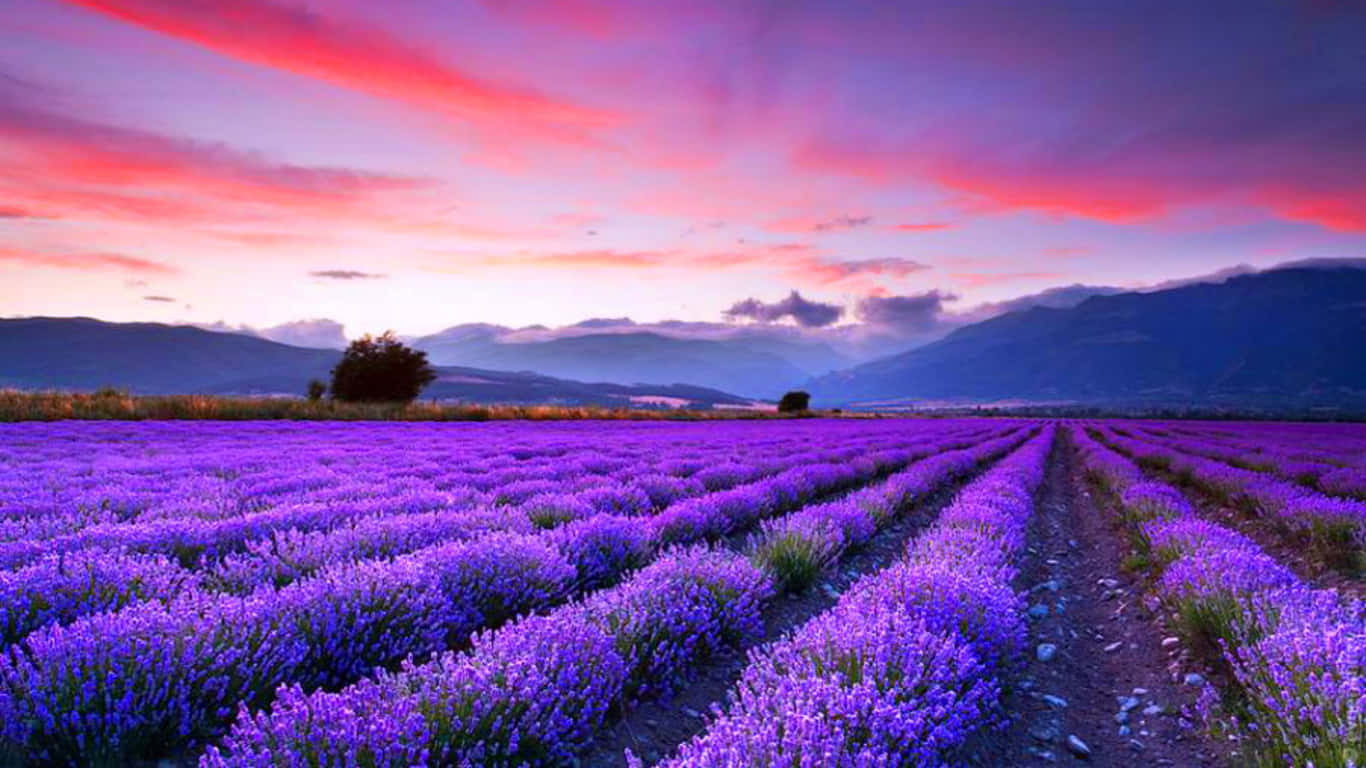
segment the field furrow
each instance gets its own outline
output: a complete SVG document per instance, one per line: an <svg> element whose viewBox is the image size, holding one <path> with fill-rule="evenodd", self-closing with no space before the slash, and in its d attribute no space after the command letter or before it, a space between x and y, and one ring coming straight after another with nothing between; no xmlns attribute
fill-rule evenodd
<svg viewBox="0 0 1366 768"><path fill-rule="evenodd" d="M1306 584L1245 536L1199 517L1177 488L1147 479L1132 461L1078 429L1075 436L1086 471L1123 518L1139 564L1150 578L1149 588L1178 629L1185 659L1204 663L1217 685L1200 698L1200 713L1207 729L1235 745L1234 764L1349 766L1359 764L1366 755L1366 714L1361 711L1362 682L1366 679L1366 605L1359 598ZM1196 683L1188 671L1182 682Z"/></svg>
<svg viewBox="0 0 1366 768"><path fill-rule="evenodd" d="M1123 566L1130 552L1125 530L1100 508L1085 484L1071 435L1065 433L1047 468L1016 585L1028 602L1029 634L1025 665L1011 678L1004 708L1010 717L1004 731L983 736L966 755L972 765L989 766L1084 760L1093 765L1118 767L1146 764L1185 766L1229 765L1223 746L1202 737L1195 712L1201 688L1183 683L1162 641L1171 635L1162 612L1144 600L1144 584Z"/></svg>

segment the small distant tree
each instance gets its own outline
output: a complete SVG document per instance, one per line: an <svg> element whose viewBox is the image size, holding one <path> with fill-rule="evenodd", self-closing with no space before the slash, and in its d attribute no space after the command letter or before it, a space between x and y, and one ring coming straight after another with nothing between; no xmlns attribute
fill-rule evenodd
<svg viewBox="0 0 1366 768"><path fill-rule="evenodd" d="M804 391L789 391L783 395L778 404L778 411L784 413L800 412L808 410L810 401L810 394Z"/></svg>
<svg viewBox="0 0 1366 768"><path fill-rule="evenodd" d="M332 370L331 392L334 398L344 401L365 402L410 402L418 396L424 387L437 378L424 352L412 349L398 341L390 331L378 337L365 336L351 343L344 353L341 361Z"/></svg>
<svg viewBox="0 0 1366 768"><path fill-rule="evenodd" d="M319 379L314 379L309 381L307 388L307 397L309 401L320 401L325 394L327 389L327 384Z"/></svg>

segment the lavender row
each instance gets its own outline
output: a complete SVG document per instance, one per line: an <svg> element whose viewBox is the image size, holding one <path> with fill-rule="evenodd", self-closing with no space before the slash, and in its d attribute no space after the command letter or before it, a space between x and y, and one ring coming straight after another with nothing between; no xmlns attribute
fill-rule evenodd
<svg viewBox="0 0 1366 768"><path fill-rule="evenodd" d="M350 765L389 766L441 765L535 765L568 763L627 695L663 694L677 685L689 666L725 646L754 641L762 631L761 608L774 593L766 574L741 556L722 551L697 548L672 550L624 584L547 615L529 617L501 631L480 634L469 652L444 654L421 665L409 663L395 673L385 673L337 693L306 693L296 686L281 690L270 713L242 715L222 750L212 747L200 762L202 766Z"/></svg>
<svg viewBox="0 0 1366 768"><path fill-rule="evenodd" d="M852 461L862 456L878 463L884 459L897 460L885 452L906 439L903 435L894 440L857 441L847 447L810 449L752 464L731 463L728 467L713 467L688 477L649 475L634 478L629 485L605 486L563 482L551 486L499 491L507 505L493 509L479 508L454 514L434 513L395 517L364 518L351 525L323 531L276 530L266 539L246 542L242 551L230 553L211 566L207 581L215 588L240 594L266 583L281 587L335 562L395 556L448 540L465 539L496 530L527 533L602 514L628 516L665 512L688 500L698 499L801 468ZM918 435L932 444L972 442L956 429L941 432L926 430Z"/></svg>
<svg viewBox="0 0 1366 768"><path fill-rule="evenodd" d="M267 583L279 588L337 562L392 557L445 541L468 539L496 530L527 533L602 514L625 516L650 514L684 500L724 491L804 466L838 462L875 451L876 444L858 443L847 448L810 450L751 465L731 464L724 473L709 472L705 483L693 477L645 476L616 487L566 482L499 491L503 506L460 511L363 518L352 524L324 530L274 530L266 538L244 542L241 550L228 553L207 567L206 583L214 589L242 594Z"/></svg>
<svg viewBox="0 0 1366 768"><path fill-rule="evenodd" d="M1308 425L1240 425L1235 429L1201 430L1182 425L1162 425L1146 429L1151 433L1180 436L1183 448L1245 468L1270 472L1330 494L1366 499L1366 443L1356 431L1314 430Z"/></svg>
<svg viewBox="0 0 1366 768"><path fill-rule="evenodd" d="M1340 423L1314 423L1259 422L1206 424L1186 422L1163 422L1156 425L1173 432L1218 440L1244 447L1250 451L1272 453L1289 457L1320 461L1341 466L1360 466L1366 463L1366 437L1359 425Z"/></svg>
<svg viewBox="0 0 1366 768"><path fill-rule="evenodd" d="M355 432L340 432L325 425L306 429L201 423L192 430L160 424L138 424L119 428L116 443L100 439L107 427L92 424L88 430L70 430L62 425L0 425L0 433L16 439L0 446L0 541L29 541L72 533L87 526L195 518L213 521L295 505L361 505L379 513L413 508L429 509L499 503L534 490L562 489L565 483L590 478L628 482L649 474L695 479L709 486L726 479L738 465L756 465L781 456L812 433L810 425L800 425L789 434L733 426L720 431L718 442L708 432L681 428L644 430L610 426L600 429L604 447L588 449L576 431L537 426L474 433L448 425L355 425ZM837 424L823 431L821 444L837 444L858 437L904 435L905 427L854 430ZM64 429L73 433L68 440L55 439ZM736 450L742 438L746 450L743 456Z"/></svg>
<svg viewBox="0 0 1366 768"><path fill-rule="evenodd" d="M418 549L438 547L442 542L469 541L494 532L530 534L538 521L543 524L590 518L603 506L587 503L577 494L538 495L519 508L422 513L362 519L354 524L329 531L286 530L256 544L248 542L244 553L228 556L202 580L210 586L232 592L250 592L230 587L284 586L299 577L311 575L327 566L363 559L392 558ZM199 582L179 564L159 555L79 550L72 553L51 554L29 567L0 575L0 638L8 645L40 627L150 599L168 601L198 587ZM779 487L798 486L824 465L806 462L818 457L843 456L845 452L820 451L794 455L778 464ZM716 504L758 506L753 493L765 491L770 486L756 485L735 492L719 491L715 498L699 497L679 507L685 518ZM920 454L879 452L862 460L870 473ZM603 564L580 562L580 588L605 577ZM952 431L929 442L926 451L962 444ZM583 546L561 536L562 546L582 552ZM720 525L728 519L715 513L709 518ZM641 537L653 536L654 530L642 525ZM669 538L680 539L680 532L665 529ZM554 516L547 519L548 504L553 504ZM828 485L819 485L811 492L822 492ZM737 480L755 473L736 473ZM628 515L636 510L616 508Z"/></svg>
<svg viewBox="0 0 1366 768"><path fill-rule="evenodd" d="M167 550L188 562L268 539L275 531L297 529L302 533L321 533L336 525L348 525L358 520L391 519L395 514L422 515L457 512L496 502L540 504L536 495L552 490L563 491L569 482L540 481L511 483L492 494L478 496L445 494L431 498L409 498L365 505L330 503L293 506L235 520L210 522L165 521L159 524L87 531L86 536L45 543L29 542L24 545L33 552L44 554L90 546L123 547L139 550ZM688 476L648 475L634 477L631 486L596 487L575 494L575 498L598 511L639 511L644 503L665 504L679 498L748 481L795 465L791 456L780 459L761 459L747 466L728 461ZM857 444L827 454L835 460L867 447Z"/></svg>
<svg viewBox="0 0 1366 768"><path fill-rule="evenodd" d="M278 591L246 597L188 598L165 605L147 604L40 631L10 650L0 670L0 702L11 709L5 721L7 748L77 763L106 748L123 757L141 754L135 750L200 743L229 718L238 702L257 707L268 699L277 683L293 681L308 688L339 685L410 655L420 656L449 645L476 627L561 600L583 575L619 573L645 557L664 531L676 531L664 518L606 518L573 523L552 537L498 536L379 563L342 568ZM713 518L698 531L726 530L797 505L821 488L832 490L886 469L865 461L855 466L811 468L693 503L700 516ZM182 692L171 702L160 700L166 690ZM64 717L44 721L42 712L62 712ZM142 663L165 652L164 663Z"/></svg>
<svg viewBox="0 0 1366 768"><path fill-rule="evenodd" d="M1168 470L1189 482L1229 502L1266 517L1301 535L1331 563L1350 569L1357 568L1366 544L1366 502L1326 496L1299 485L1263 473L1234 467L1222 462L1188 454L1178 449L1106 432L1106 441L1134 457L1139 463Z"/></svg>
<svg viewBox="0 0 1366 768"><path fill-rule="evenodd" d="M192 463L186 482L177 482L170 468L184 458L159 456L144 462L135 482L103 472L89 479L100 508L77 507L71 514L40 514L0 521L10 540L0 543L0 564L13 568L45 553L95 546L149 547L148 537L173 540L177 556L189 566L203 552L213 555L218 538L229 548L245 536L290 527L324 529L335 523L380 515L463 509L522 501L538 493L561 491L576 483L586 491L595 484L615 486L618 493L634 490L636 504L646 503L639 481L645 477L644 491L674 478L712 490L749 479L790 451L791 441L758 437L755 454L737 463L732 447L698 449L681 457L664 458L673 443L645 441L632 447L627 458L590 452L574 460L562 450L516 452L523 458L493 457L488 464L461 464L459 446L447 446L450 468L436 469L410 455L420 447L378 444L355 450L348 467L327 452L302 466L292 456L319 451L319 446L281 446L269 456L270 463L235 478L231 499L213 495L224 486L223 474L244 471L240 463L225 457L226 466L207 466L200 460ZM0 508L23 509L55 495L55 488L81 484L41 463L17 463L3 481L20 485ZM212 434L185 448L212 450ZM883 440L905 437L905 428L879 433ZM874 436L844 437L849 444L879 437Z"/></svg>
<svg viewBox="0 0 1366 768"><path fill-rule="evenodd" d="M752 559L770 573L782 591L800 591L810 585L848 550L863 545L898 512L952 480L964 476L985 462L1017 447L1029 435L1016 432L969 447L933 453L877 485L857 490L834 502L809 505L792 514L762 523L758 532L751 536L746 546Z"/></svg>
<svg viewBox="0 0 1366 768"><path fill-rule="evenodd" d="M685 549L666 556L621 586L543 616L529 618L479 638L467 654L452 654L367 681L337 693L306 694L296 687L283 691L270 713L243 714L222 748L211 749L202 762L205 766L249 766L282 764L337 765L558 764L571 760L611 712L645 696L667 695L684 682L688 668L723 645L743 644L757 638L759 608L779 587L763 559ZM1020 441L1010 437L925 459L873 488L857 492L836 503L808 506L787 520L830 523L831 550L840 550L863 542L880 523L943 483ZM789 529L781 524L761 531L754 542L765 542ZM744 621L726 619L743 605Z"/></svg>
<svg viewBox="0 0 1366 768"><path fill-rule="evenodd" d="M1347 496L1366 500L1366 465L1345 464L1344 459L1349 453L1336 448L1325 456L1292 446L1269 445L1246 434L1235 440L1224 436L1214 437L1196 433L1175 435L1169 430L1154 427L1141 430L1145 438L1186 452L1228 463L1239 468L1268 473L1332 495Z"/></svg>
<svg viewBox="0 0 1366 768"><path fill-rule="evenodd" d="M998 717L1001 691L1000 674L1018 661L1025 641L1024 600L1011 589L1016 554L1024 547L1026 526L1055 434L1051 426L963 490L932 529L913 542L906 560L858 582L833 608L788 637L753 653L724 713L720 710L704 733L683 746L667 766L798 765L866 766L941 765L969 736Z"/></svg>
<svg viewBox="0 0 1366 768"><path fill-rule="evenodd" d="M1366 443L1357 435L1332 435L1307 445L1293 440L1283 446L1273 441L1285 438L1284 433L1273 432L1267 435L1263 429L1246 429L1233 444L1245 451L1232 458L1233 464L1272 473L1316 488L1326 493L1366 500ZM1217 456L1222 459L1229 460L1227 456Z"/></svg>
<svg viewBox="0 0 1366 768"><path fill-rule="evenodd" d="M1148 441L1157 443L1192 454L1221 461L1243 469L1273 474L1285 479L1310 487L1315 487L1323 474L1341 467L1321 460L1304 457L1297 452L1276 450L1272 447L1261 445L1250 446L1242 441L1230 441L1196 435L1174 436L1160 429L1135 429L1136 436Z"/></svg>
<svg viewBox="0 0 1366 768"><path fill-rule="evenodd" d="M1356 600L1343 601L1335 591L1312 589L1241 534L1197 517L1186 499L1173 487L1146 479L1137 465L1091 438L1083 429L1073 433L1088 473L1117 498L1138 547L1148 554L1157 577L1156 592L1177 615L1189 643L1215 652L1231 672L1234 686L1221 705L1211 695L1203 703L1211 722L1223 722L1259 746L1267 763L1331 766L1360 765L1366 758L1366 605Z"/></svg>

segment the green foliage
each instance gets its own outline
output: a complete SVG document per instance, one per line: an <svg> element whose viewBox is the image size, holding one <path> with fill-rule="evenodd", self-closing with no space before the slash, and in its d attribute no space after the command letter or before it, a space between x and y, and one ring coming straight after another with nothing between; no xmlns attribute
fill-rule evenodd
<svg viewBox="0 0 1366 768"><path fill-rule="evenodd" d="M1308 546L1326 565L1353 577L1359 576L1366 567L1366 553L1361 550L1357 538L1358 532L1357 523L1350 519L1325 519L1319 518L1310 520L1308 532Z"/></svg>
<svg viewBox="0 0 1366 768"><path fill-rule="evenodd" d="M309 401L315 402L320 401L325 394L327 389L327 384L320 380L314 379L309 381L307 389L307 397Z"/></svg>
<svg viewBox="0 0 1366 768"><path fill-rule="evenodd" d="M1139 574L1147 572L1154 565L1149 555L1142 552L1133 552L1123 558L1120 565L1121 569L1128 573L1135 574Z"/></svg>
<svg viewBox="0 0 1366 768"><path fill-rule="evenodd" d="M417 398L425 386L435 380L436 374L428 363L425 352L411 349L397 340L390 331L378 337L365 336L351 343L345 352L342 359L332 371L331 389L334 398L346 402L410 402Z"/></svg>
<svg viewBox="0 0 1366 768"><path fill-rule="evenodd" d="M812 586L838 556L839 550L832 542L833 537L825 535L819 530L790 530L777 535L767 537L758 542L751 555L752 561L771 576L779 592L802 592Z"/></svg>
<svg viewBox="0 0 1366 768"><path fill-rule="evenodd" d="M778 411L784 413L802 412L809 409L810 399L810 394L804 391L789 391L783 395L778 405Z"/></svg>

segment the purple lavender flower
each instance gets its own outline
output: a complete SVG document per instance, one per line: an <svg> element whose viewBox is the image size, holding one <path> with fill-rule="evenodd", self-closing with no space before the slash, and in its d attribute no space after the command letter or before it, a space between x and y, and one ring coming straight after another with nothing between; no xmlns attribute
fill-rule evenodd
<svg viewBox="0 0 1366 768"><path fill-rule="evenodd" d="M241 704L261 704L277 684L293 675L305 653L283 621L272 619L272 608L257 600L206 600L191 598L169 605L153 602L40 630L0 657L0 755L51 764L88 765L121 765L158 758L174 745L191 745L213 737L219 724Z"/></svg>
<svg viewBox="0 0 1366 768"><path fill-rule="evenodd" d="M578 575L577 587L584 590L605 586L613 582L626 572L644 564L653 550L652 529L645 520L637 518L625 518L608 515L597 515L590 518L570 523L556 530L551 536L551 540L575 568Z"/></svg>
<svg viewBox="0 0 1366 768"><path fill-rule="evenodd" d="M17 571L0 573L0 639L6 647L33 631L49 624L68 622L80 617L117 609L143 600L169 601L193 586L195 576L163 556L132 555L100 550L49 555Z"/></svg>

